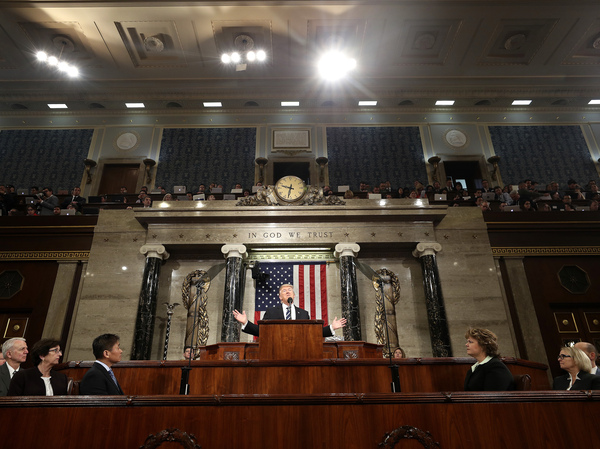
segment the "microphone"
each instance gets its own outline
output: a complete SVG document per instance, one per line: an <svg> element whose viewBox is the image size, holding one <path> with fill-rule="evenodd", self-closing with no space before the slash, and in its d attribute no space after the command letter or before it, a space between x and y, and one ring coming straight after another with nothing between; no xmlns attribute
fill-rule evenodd
<svg viewBox="0 0 600 449"><path fill-rule="evenodd" d="M287 302L289 303L287 304L291 306L293 302L293 298L288 298Z"/></svg>

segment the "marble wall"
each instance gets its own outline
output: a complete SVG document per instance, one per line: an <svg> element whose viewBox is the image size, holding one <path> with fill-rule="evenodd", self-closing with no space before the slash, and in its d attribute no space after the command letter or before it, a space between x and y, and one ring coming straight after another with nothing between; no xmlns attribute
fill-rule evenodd
<svg viewBox="0 0 600 449"><path fill-rule="evenodd" d="M199 269L206 271L224 263L219 246L227 242L218 233L225 223L204 224L195 238L190 226L185 224L190 215L199 216L190 205L179 205L177 211L146 211L144 218L141 211L101 211L80 296L67 359L75 360L92 360L91 343L94 337L107 331L121 335L124 360L130 356L144 263L140 248L146 242L164 238L162 242L172 254L161 268L157 313L152 350L152 359L162 359L166 320L165 302L182 304L181 290L186 274ZM421 211L428 208L445 216L428 237L422 221L404 221L400 224L384 223L377 228L349 220L342 232L356 232L359 245L374 228L382 240L390 240L380 252L381 257L357 257L375 270L386 268L398 276L401 287L401 298L395 309L400 343L411 357L427 357L432 355L425 304L425 296L420 262L409 248L419 242L419 236L442 244L442 250L436 256L442 287L454 356L464 356L464 333L468 326L488 327L498 334L503 355L516 356L516 345L513 341L510 322L497 275L481 212L474 208L444 208L426 205L417 207ZM223 269L212 281L208 294L209 335L208 344L215 344L220 337L225 273ZM358 283L363 340L376 342L374 326L375 294L370 280L358 272ZM181 360L186 322L185 308L181 305L176 308L172 319L168 360ZM185 248L186 244L175 245L165 239L180 240L186 229L190 229L189 245L195 239L204 238L212 232L222 241L213 241L201 252L204 256L194 261L190 253L173 250ZM339 265L334 263L328 267L329 311L330 319L341 314ZM146 229L139 221L152 220L152 214L168 217L168 213L188 218L173 218L172 224L160 224L160 231L153 225ZM254 310L254 282L248 274L246 281L244 308L250 316ZM393 200L386 206L389 214L409 212L413 206L402 200ZM324 233L318 241L312 239L304 244L335 246L341 239L333 233ZM323 208L318 211L286 208L285 214L314 214L315 226L324 226L319 222ZM218 204L215 211L205 210L201 213L220 215L227 222L226 205ZM378 207L378 201L361 200L361 207L370 212ZM238 225L238 243L243 243L243 225ZM330 214L350 213L342 208L333 208ZM242 334L241 341L252 341L250 336ZM230 215L246 213L238 210L230 210ZM407 239L399 246L392 241ZM216 254L206 258L207 250ZM265 222L270 221L267 211ZM272 241L264 244L276 246ZM398 233L398 225L404 230Z"/></svg>

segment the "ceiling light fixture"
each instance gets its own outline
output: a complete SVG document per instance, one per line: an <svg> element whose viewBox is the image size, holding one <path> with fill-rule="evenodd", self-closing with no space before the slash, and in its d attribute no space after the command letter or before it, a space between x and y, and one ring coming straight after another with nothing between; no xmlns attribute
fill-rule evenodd
<svg viewBox="0 0 600 449"><path fill-rule="evenodd" d="M206 107L222 107L222 103L220 102L203 102L203 106Z"/></svg>
<svg viewBox="0 0 600 449"><path fill-rule="evenodd" d="M66 109L69 107L65 104L48 104L48 107L51 109Z"/></svg>
<svg viewBox="0 0 600 449"><path fill-rule="evenodd" d="M532 100L514 100L512 103L512 105L530 105L532 102Z"/></svg>
<svg viewBox="0 0 600 449"><path fill-rule="evenodd" d="M46 64L51 67L56 67L61 72L66 74L71 77L76 77L80 74L78 68L61 59L65 50L73 52L75 47L73 41L65 36L60 35L54 37L53 40L54 46L58 49L60 48L59 56L51 55L44 51L37 51L36 56L37 60Z"/></svg>
<svg viewBox="0 0 600 449"><path fill-rule="evenodd" d="M234 51L221 54L221 62L224 64L228 64L232 63L236 64L236 71L242 71L246 69L248 63L263 62L267 59L266 51L262 49L255 49L255 43L253 38L248 35L240 34L234 40Z"/></svg>
<svg viewBox="0 0 600 449"><path fill-rule="evenodd" d="M596 105L600 104L600 99L593 99L588 102L588 105Z"/></svg>
<svg viewBox="0 0 600 449"><path fill-rule="evenodd" d="M455 101L453 100L439 100L434 104L437 106L450 106L454 105Z"/></svg>
<svg viewBox="0 0 600 449"><path fill-rule="evenodd" d="M282 107L297 107L300 105L299 101L282 101L281 104Z"/></svg>
<svg viewBox="0 0 600 449"><path fill-rule="evenodd" d="M357 65L357 61L353 58L347 57L344 53L337 51L331 51L322 55L317 65L321 77L327 80L333 81L341 79L347 76L349 72L353 71Z"/></svg>
<svg viewBox="0 0 600 449"><path fill-rule="evenodd" d="M358 106L375 106L377 105L377 101L359 101L358 104Z"/></svg>
<svg viewBox="0 0 600 449"><path fill-rule="evenodd" d="M126 107L129 108L145 108L145 104L143 103L125 103Z"/></svg>

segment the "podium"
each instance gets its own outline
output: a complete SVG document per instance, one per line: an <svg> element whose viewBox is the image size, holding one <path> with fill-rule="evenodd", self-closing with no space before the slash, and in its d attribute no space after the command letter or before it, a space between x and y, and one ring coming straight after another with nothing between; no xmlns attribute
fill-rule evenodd
<svg viewBox="0 0 600 449"><path fill-rule="evenodd" d="M259 360L292 360L323 359L323 320L262 320L258 322L260 327L259 348Z"/></svg>

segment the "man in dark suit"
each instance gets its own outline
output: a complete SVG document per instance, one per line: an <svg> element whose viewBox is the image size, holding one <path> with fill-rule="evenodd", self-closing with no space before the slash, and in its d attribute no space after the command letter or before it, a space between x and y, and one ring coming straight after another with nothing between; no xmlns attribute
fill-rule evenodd
<svg viewBox="0 0 600 449"><path fill-rule="evenodd" d="M80 384L80 395L122 395L124 394L113 372L111 367L115 364L121 361L122 351L120 345L119 336L112 334L104 334L94 339L92 346L96 361L84 376Z"/></svg>
<svg viewBox="0 0 600 449"><path fill-rule="evenodd" d="M78 187L74 187L72 190L71 195L65 198L61 204L61 209L66 209L69 204L72 203L77 203L79 206L80 211L86 203L86 199L80 196L82 190Z"/></svg>
<svg viewBox="0 0 600 449"><path fill-rule="evenodd" d="M15 373L19 371L21 363L25 362L28 352L28 348L24 338L17 337L7 340L2 346L2 353L6 361L7 362L0 366L0 396L6 396L8 392L11 380Z"/></svg>
<svg viewBox="0 0 600 449"><path fill-rule="evenodd" d="M293 286L289 284L285 284L279 287L279 296L281 304L266 310L262 320L278 319L285 320L310 320L309 313L305 310L297 307L292 304L295 296ZM242 324L242 331L255 336L259 336L259 326L248 320L245 311L241 313L235 309L233 313L235 319ZM323 337L334 336L335 330L345 326L346 322L345 318L339 319L335 317L331 324L323 328Z"/></svg>
<svg viewBox="0 0 600 449"><path fill-rule="evenodd" d="M574 347L579 349L586 353L586 354L590 359L592 367L590 373L597 376L600 376L600 371L596 365L596 361L598 354L597 348L592 344L588 342L579 342L574 345Z"/></svg>

